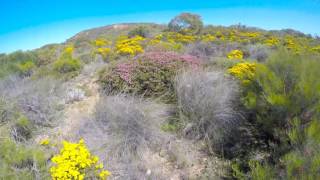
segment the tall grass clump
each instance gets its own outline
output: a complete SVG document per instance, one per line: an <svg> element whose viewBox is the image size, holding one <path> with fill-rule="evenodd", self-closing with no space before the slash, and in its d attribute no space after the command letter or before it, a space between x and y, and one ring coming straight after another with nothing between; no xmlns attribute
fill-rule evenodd
<svg viewBox="0 0 320 180"><path fill-rule="evenodd" d="M236 108L236 104L238 96L238 88L237 83L230 79L225 77L224 73L217 71L210 72L208 71L187 71L178 76L177 75L175 88L177 95L179 112L183 117L182 119L186 127L185 129L185 133L195 139L205 139L210 149L221 150L221 148L229 142L235 137L237 126L240 124L241 120Z"/></svg>
<svg viewBox="0 0 320 180"><path fill-rule="evenodd" d="M155 144L159 142L156 129L153 129L152 121L148 120L145 113L143 112L141 99L133 97L121 95L101 98L100 102L96 106L95 119L99 126L106 133L108 133L108 141L106 145L109 151L108 153L113 155L106 161L114 168L113 172L122 172L118 175L125 179L144 179L146 175L143 169L146 168L142 163L143 152Z"/></svg>

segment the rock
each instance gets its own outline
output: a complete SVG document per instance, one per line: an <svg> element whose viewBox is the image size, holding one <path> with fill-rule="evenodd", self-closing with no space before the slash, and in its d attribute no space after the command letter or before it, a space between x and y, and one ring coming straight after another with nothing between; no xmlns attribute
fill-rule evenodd
<svg viewBox="0 0 320 180"><path fill-rule="evenodd" d="M151 171L149 168L146 173L147 176L150 176L152 172Z"/></svg>

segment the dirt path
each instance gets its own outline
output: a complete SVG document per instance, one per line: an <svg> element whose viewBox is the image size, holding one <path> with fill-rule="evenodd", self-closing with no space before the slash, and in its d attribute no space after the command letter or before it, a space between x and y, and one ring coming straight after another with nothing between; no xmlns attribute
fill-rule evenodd
<svg viewBox="0 0 320 180"><path fill-rule="evenodd" d="M57 126L50 130L46 130L38 135L35 139L36 142L39 142L43 139L50 139L60 143L63 140L76 140L77 137L75 133L81 126L84 122L83 121L88 119L92 116L96 104L99 100L100 95L98 91L99 87L96 81L97 81L96 72L99 67L96 63L91 65L87 65L87 69L84 69L79 76L71 80L65 85L68 89L68 91L74 90L78 91L81 97L65 104L63 116Z"/></svg>
<svg viewBox="0 0 320 180"><path fill-rule="evenodd" d="M203 175L209 168L214 171L208 179L219 179L220 171L222 162L218 159L215 159L213 165L208 165L208 158L206 154L202 152L198 144L183 138L179 138L173 133L165 132L161 131L161 125L168 117L169 107L160 103L151 103L143 107L149 119L153 122L154 126L149 128L155 129L161 136L165 142L161 143L161 147L155 150L149 148L143 149L142 156L138 161L141 166L141 171L145 173L142 179L166 179L172 180L195 179L203 178ZM96 104L100 101L99 86L96 81L95 70L91 70L93 73L83 73L68 83L68 87L73 88L80 88L86 91L86 96L70 103L66 104L64 117L58 126L45 133L38 136L36 140L38 143L41 139L48 138L56 142L60 142L63 140L76 141L80 138L84 138L88 147L97 155L108 164L112 164L113 167L106 166L109 170L113 170L113 177L110 179L123 179L122 174L124 171L116 166L122 167L123 165L116 159L104 158L110 154L108 144L108 133L100 130L96 123L92 122L94 115Z"/></svg>

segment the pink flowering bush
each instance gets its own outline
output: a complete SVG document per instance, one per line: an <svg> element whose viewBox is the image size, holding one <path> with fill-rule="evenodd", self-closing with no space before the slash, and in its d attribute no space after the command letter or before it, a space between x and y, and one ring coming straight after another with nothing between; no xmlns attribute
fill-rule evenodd
<svg viewBox="0 0 320 180"><path fill-rule="evenodd" d="M163 96L167 100L172 100L173 96L173 79L179 69L184 68L191 68L195 70L201 65L201 61L195 57L190 55L183 55L172 52L148 52L139 56L132 60L130 60L117 64L104 72L101 73L100 77L100 81L105 90L110 93L115 92L120 92L142 94L148 97L153 96Z"/></svg>

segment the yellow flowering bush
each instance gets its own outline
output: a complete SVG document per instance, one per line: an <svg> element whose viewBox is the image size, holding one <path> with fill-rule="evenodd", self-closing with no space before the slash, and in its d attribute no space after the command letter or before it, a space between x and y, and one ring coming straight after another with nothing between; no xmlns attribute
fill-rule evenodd
<svg viewBox="0 0 320 180"><path fill-rule="evenodd" d="M228 69L228 73L229 73L235 77L242 81L243 84L247 84L251 82L251 81L254 77L256 69L256 65L255 63L243 62L244 63L239 63L232 67Z"/></svg>
<svg viewBox="0 0 320 180"><path fill-rule="evenodd" d="M196 36L188 35L183 34L175 32L169 32L165 34L165 36L167 41L173 43L177 43L188 44L196 41L197 37Z"/></svg>
<svg viewBox="0 0 320 180"><path fill-rule="evenodd" d="M69 46L64 49L64 53L68 54L72 54L74 50L74 47L73 46Z"/></svg>
<svg viewBox="0 0 320 180"><path fill-rule="evenodd" d="M311 51L320 53L320 45L317 46L312 48L311 47Z"/></svg>
<svg viewBox="0 0 320 180"><path fill-rule="evenodd" d="M111 42L107 40L102 38L99 38L94 41L94 45L97 47L103 47L104 46L111 45Z"/></svg>
<svg viewBox="0 0 320 180"><path fill-rule="evenodd" d="M98 54L99 54L104 58L105 58L110 54L111 50L110 48L101 48L103 47L99 48L96 50L97 55Z"/></svg>
<svg viewBox="0 0 320 180"><path fill-rule="evenodd" d="M59 154L55 155L51 160L55 165L50 168L50 172L53 180L57 180L74 179L81 180L85 178L93 178L106 179L110 175L109 171L103 169L103 164L98 162L99 160L97 156L93 156L89 151L86 146L82 138L78 143L72 143L65 141L63 143L63 147Z"/></svg>
<svg viewBox="0 0 320 180"><path fill-rule="evenodd" d="M149 40L148 45L155 45L161 42L163 41L161 41L163 37L162 34L160 34L155 36Z"/></svg>
<svg viewBox="0 0 320 180"><path fill-rule="evenodd" d="M299 53L301 50L301 46L300 48L298 42L295 41L297 40L293 37L289 36L287 37L286 37L284 41L284 45L287 49L291 50L296 53Z"/></svg>
<svg viewBox="0 0 320 180"><path fill-rule="evenodd" d="M206 35L201 36L201 40L204 42L212 42L216 39L215 36L214 36L210 34L206 34Z"/></svg>
<svg viewBox="0 0 320 180"><path fill-rule="evenodd" d="M240 60L243 59L243 52L240 50L232 50L232 51L228 53L227 58L230 59Z"/></svg>
<svg viewBox="0 0 320 180"><path fill-rule="evenodd" d="M142 37L140 36L136 36L132 38L124 37L120 37L119 40L116 41L115 50L116 48L116 53L122 55L126 55L135 56L136 54L143 53L144 51L142 45L142 41L146 40Z"/></svg>
<svg viewBox="0 0 320 180"><path fill-rule="evenodd" d="M275 37L272 37L270 38L266 40L265 40L264 44L268 46L276 46L280 43L279 39Z"/></svg>

